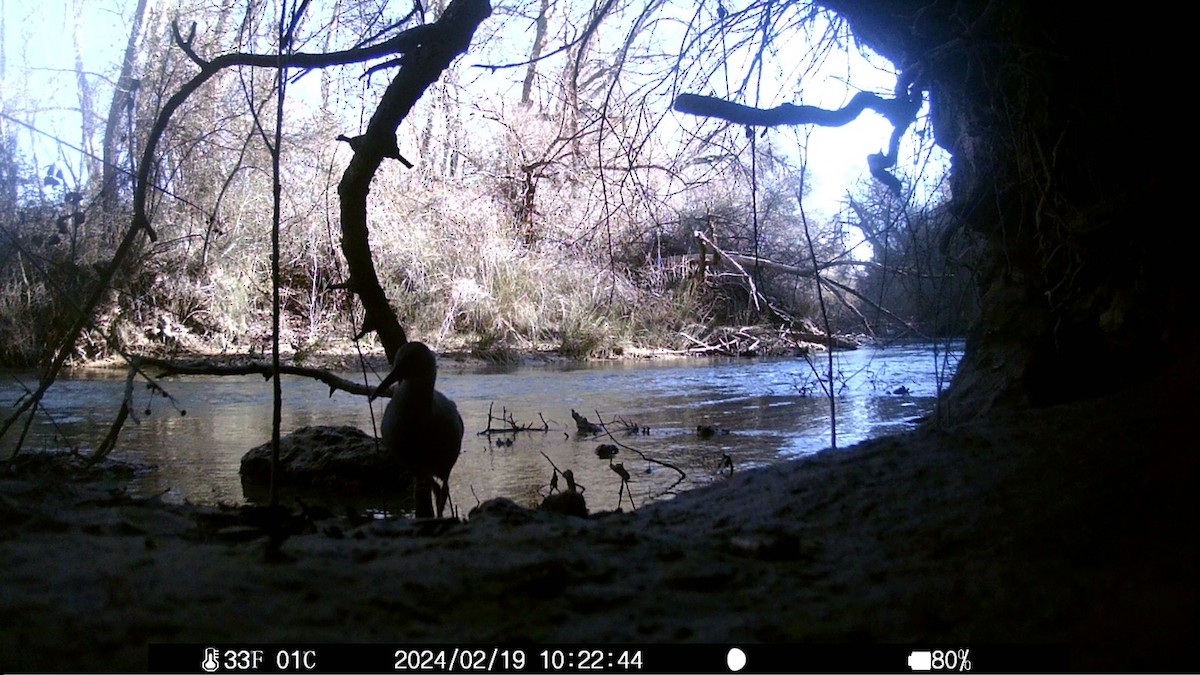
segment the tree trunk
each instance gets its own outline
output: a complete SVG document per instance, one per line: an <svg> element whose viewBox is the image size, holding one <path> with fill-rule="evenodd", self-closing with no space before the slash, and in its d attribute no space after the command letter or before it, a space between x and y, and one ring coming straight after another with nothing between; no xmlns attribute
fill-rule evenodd
<svg viewBox="0 0 1200 675"><path fill-rule="evenodd" d="M93 97L92 85L88 80L83 61L83 46L82 42L84 5L82 0L75 0L73 5L72 44L74 51L74 65L79 99L81 127L81 146L86 152L84 159L87 175L92 178L100 172L99 165L94 151L96 119Z"/></svg>
<svg viewBox="0 0 1200 675"><path fill-rule="evenodd" d="M540 0L539 12L535 22L535 34L522 87L521 98L521 105L527 108L532 102L532 91L539 61L546 44L548 32L548 17L550 6L550 0Z"/></svg>
<svg viewBox="0 0 1200 675"><path fill-rule="evenodd" d="M855 35L916 79L917 86L930 92L936 141L953 154L952 187L956 215L987 241L978 279L983 318L971 336L950 393L951 415L959 420L974 417L998 406L1047 404L1090 397L1153 377L1179 362L1194 362L1198 345L1197 302L1184 247L1172 242L1162 226L1171 222L1164 155L1174 128L1153 99L1140 96L1131 86L1164 67L1160 50L1138 41L1162 41L1158 17L1147 11L1079 10L1054 3L971 0L929 3L925 0L821 0L848 20Z"/></svg>
<svg viewBox="0 0 1200 675"><path fill-rule="evenodd" d="M121 64L121 69L105 122L105 130L102 142L102 160L100 198L101 209L107 214L116 209L119 171L118 165L117 148L121 120L130 118L129 111L132 111L135 86L133 71L147 7L149 0L139 0L131 21L129 36ZM127 133L133 134L133 129L127 129Z"/></svg>

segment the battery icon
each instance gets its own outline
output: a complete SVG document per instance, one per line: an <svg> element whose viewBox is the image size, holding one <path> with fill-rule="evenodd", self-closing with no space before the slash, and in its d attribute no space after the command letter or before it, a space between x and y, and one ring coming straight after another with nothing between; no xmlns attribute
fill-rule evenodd
<svg viewBox="0 0 1200 675"><path fill-rule="evenodd" d="M912 651L908 657L907 664L912 671L930 671L932 668L932 651Z"/></svg>

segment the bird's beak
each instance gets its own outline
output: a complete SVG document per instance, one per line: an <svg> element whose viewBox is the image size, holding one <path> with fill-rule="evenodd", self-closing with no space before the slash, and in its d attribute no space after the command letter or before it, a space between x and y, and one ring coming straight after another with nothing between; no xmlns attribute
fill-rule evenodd
<svg viewBox="0 0 1200 675"><path fill-rule="evenodd" d="M399 368L394 368L381 382L368 398L372 401L383 395L391 385L402 379Z"/></svg>

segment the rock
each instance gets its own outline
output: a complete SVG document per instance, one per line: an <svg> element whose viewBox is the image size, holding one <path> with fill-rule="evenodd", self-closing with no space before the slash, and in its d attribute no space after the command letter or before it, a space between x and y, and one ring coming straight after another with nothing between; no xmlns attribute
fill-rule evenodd
<svg viewBox="0 0 1200 675"><path fill-rule="evenodd" d="M468 517L469 521L473 522L491 519L510 525L524 524L532 520L532 511L524 508L507 498L497 497L484 502L469 511Z"/></svg>
<svg viewBox="0 0 1200 675"><path fill-rule="evenodd" d="M727 435L731 432L727 429L706 425L698 425L696 433L699 438L710 438L717 435Z"/></svg>
<svg viewBox="0 0 1200 675"><path fill-rule="evenodd" d="M364 490L382 489L393 490L404 484L402 475L392 460L370 435L353 426L309 426L300 428L280 440L280 486ZM271 446L269 442L251 449L241 460L240 473L243 483L256 486L270 485Z"/></svg>
<svg viewBox="0 0 1200 675"><path fill-rule="evenodd" d="M539 510L558 513L583 518L588 518L588 510L585 499L581 493L573 491L567 491L552 494L547 496L540 505Z"/></svg>

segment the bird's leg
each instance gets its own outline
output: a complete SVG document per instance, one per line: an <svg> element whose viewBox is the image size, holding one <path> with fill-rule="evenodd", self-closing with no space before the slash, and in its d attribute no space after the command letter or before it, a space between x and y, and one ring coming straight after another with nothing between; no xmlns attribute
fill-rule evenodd
<svg viewBox="0 0 1200 675"><path fill-rule="evenodd" d="M435 488L437 504L437 514L439 518L443 517L446 504L449 498L449 492L448 479L435 484Z"/></svg>
<svg viewBox="0 0 1200 675"><path fill-rule="evenodd" d="M416 479L415 484L415 516L418 518L430 518L434 517L433 503L432 497L437 488L431 476L421 476Z"/></svg>

